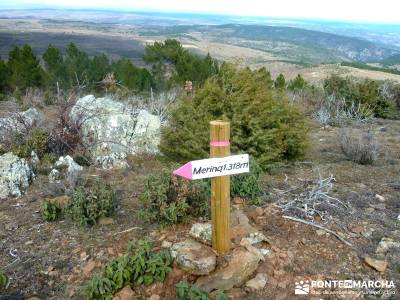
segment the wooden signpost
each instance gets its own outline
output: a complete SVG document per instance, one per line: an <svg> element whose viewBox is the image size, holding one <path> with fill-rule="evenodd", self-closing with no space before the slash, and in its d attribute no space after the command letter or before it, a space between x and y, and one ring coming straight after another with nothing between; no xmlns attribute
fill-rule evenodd
<svg viewBox="0 0 400 300"><path fill-rule="evenodd" d="M212 228L212 246L219 254L223 254L231 248L230 233L230 175L249 172L249 158L248 154L234 155L230 157L230 123L226 121L210 121L210 159L191 161L174 171L174 174L185 178L191 180L207 178L211 178L211 206Z"/></svg>

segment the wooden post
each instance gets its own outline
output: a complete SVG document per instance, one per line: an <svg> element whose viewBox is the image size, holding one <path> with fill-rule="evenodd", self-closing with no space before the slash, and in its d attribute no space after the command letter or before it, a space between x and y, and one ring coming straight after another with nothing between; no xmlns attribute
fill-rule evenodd
<svg viewBox="0 0 400 300"><path fill-rule="evenodd" d="M217 253L221 255L230 249L231 245L230 234L230 176L221 176L219 177L215 177L211 179L211 204L212 226L212 243L213 249L217 251ZM217 120L217 121L210 121L210 155L212 158L217 157L224 157L230 155L230 145L229 141L230 137L230 122Z"/></svg>

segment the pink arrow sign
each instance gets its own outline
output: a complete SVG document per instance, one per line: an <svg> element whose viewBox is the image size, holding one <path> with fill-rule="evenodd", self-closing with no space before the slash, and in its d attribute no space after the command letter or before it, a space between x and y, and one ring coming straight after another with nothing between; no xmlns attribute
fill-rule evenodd
<svg viewBox="0 0 400 300"><path fill-rule="evenodd" d="M180 176L190 180L194 179L192 177L192 166L191 162L189 162L184 165L180 167L173 172L174 175Z"/></svg>
<svg viewBox="0 0 400 300"><path fill-rule="evenodd" d="M193 161L189 162L175 170L172 174L191 180L207 178L237 174L249 172L249 158L248 154L239 154L241 155L236 155L219 158L213 158Z"/></svg>

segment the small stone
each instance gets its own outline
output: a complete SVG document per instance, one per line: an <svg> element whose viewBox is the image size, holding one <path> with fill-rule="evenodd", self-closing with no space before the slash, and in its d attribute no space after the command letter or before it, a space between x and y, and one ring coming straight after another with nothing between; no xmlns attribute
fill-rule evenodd
<svg viewBox="0 0 400 300"><path fill-rule="evenodd" d="M280 270L276 269L274 271L274 277L279 277L285 275L285 271L284 270Z"/></svg>
<svg viewBox="0 0 400 300"><path fill-rule="evenodd" d="M164 240L161 245L162 248L171 248L172 244L171 242Z"/></svg>
<svg viewBox="0 0 400 300"><path fill-rule="evenodd" d="M370 238L375 230L374 228L370 227L371 228L367 228L367 229L362 231L361 235L366 238Z"/></svg>
<svg viewBox="0 0 400 300"><path fill-rule="evenodd" d="M363 232L364 228L362 226L356 225L357 226L353 226L349 228L351 232L355 233L356 234L361 234Z"/></svg>
<svg viewBox="0 0 400 300"><path fill-rule="evenodd" d="M86 277L90 275L90 274L94 269L96 266L96 262L94 260L90 260L82 269L82 271Z"/></svg>
<svg viewBox="0 0 400 300"><path fill-rule="evenodd" d="M211 224L209 223L197 223L193 224L190 231L190 235L197 240L207 244L207 245L211 245L211 237L212 233Z"/></svg>
<svg viewBox="0 0 400 300"><path fill-rule="evenodd" d="M28 241L24 244L26 245L29 246L27 245L32 245L34 242L31 240Z"/></svg>
<svg viewBox="0 0 400 300"><path fill-rule="evenodd" d="M145 289L147 295L157 295L162 293L164 288L164 284L161 282L156 282L149 286Z"/></svg>
<svg viewBox="0 0 400 300"><path fill-rule="evenodd" d="M271 250L270 249L260 248L259 251L263 256L269 256L271 254Z"/></svg>
<svg viewBox="0 0 400 300"><path fill-rule="evenodd" d="M214 270L216 266L216 255L213 250L209 247L193 240L188 239L182 242L174 244L170 249L172 257L174 257L179 266L184 270L192 274L199 275L204 275L208 274Z"/></svg>
<svg viewBox="0 0 400 300"><path fill-rule="evenodd" d="M316 229L316 233L318 236L322 236L326 234L326 231L319 229L317 231Z"/></svg>
<svg viewBox="0 0 400 300"><path fill-rule="evenodd" d="M114 223L114 219L110 217L100 217L98 221L98 224L104 226L110 225Z"/></svg>
<svg viewBox="0 0 400 300"><path fill-rule="evenodd" d="M86 261L89 257L89 256L85 251L80 253L80 258L82 261Z"/></svg>
<svg viewBox="0 0 400 300"><path fill-rule="evenodd" d="M239 205L243 205L244 204L244 200L242 198L238 197L234 197L233 200L233 204Z"/></svg>
<svg viewBox="0 0 400 300"><path fill-rule="evenodd" d="M109 247L108 246L107 251L109 255L114 255L115 253L113 248Z"/></svg>
<svg viewBox="0 0 400 300"><path fill-rule="evenodd" d="M264 212L263 208L259 207L258 206L255 210L258 216L262 216L264 213Z"/></svg>
<svg viewBox="0 0 400 300"><path fill-rule="evenodd" d="M150 296L149 300L160 300L161 298L159 295L155 294L154 294Z"/></svg>
<svg viewBox="0 0 400 300"><path fill-rule="evenodd" d="M384 272L386 270L388 262L383 260L379 260L369 257L370 256L366 256L364 259L367 264L376 270L380 272Z"/></svg>
<svg viewBox="0 0 400 300"><path fill-rule="evenodd" d="M240 300L245 299L247 295L245 291L243 289L239 288L233 288L225 292L229 300Z"/></svg>
<svg viewBox="0 0 400 300"><path fill-rule="evenodd" d="M126 286L117 293L112 299L115 300L136 300L138 299L133 291L130 286Z"/></svg>
<svg viewBox="0 0 400 300"><path fill-rule="evenodd" d="M376 194L375 197L378 201L383 202L385 202L385 197L382 196L378 194Z"/></svg>
<svg viewBox="0 0 400 300"><path fill-rule="evenodd" d="M263 273L258 273L255 278L252 279L246 282L246 287L253 291L262 290L266 284L268 280L268 278L267 274Z"/></svg>
<svg viewBox="0 0 400 300"><path fill-rule="evenodd" d="M245 240L247 240L251 246L252 245L259 243L263 241L265 241L268 239L262 233L258 232L253 232L255 233L249 233L251 234L247 237L242 239L242 241Z"/></svg>
<svg viewBox="0 0 400 300"><path fill-rule="evenodd" d="M397 218L397 221L400 221L400 213Z"/></svg>
<svg viewBox="0 0 400 300"><path fill-rule="evenodd" d="M365 209L366 213L372 213L376 210L372 207L369 207Z"/></svg>
<svg viewBox="0 0 400 300"><path fill-rule="evenodd" d="M379 243L376 252L378 254L384 255L388 252L390 248L400 248L400 242L395 242L393 239L389 238L382 238L382 239Z"/></svg>
<svg viewBox="0 0 400 300"><path fill-rule="evenodd" d="M35 296L27 298L27 300L41 300L41 299Z"/></svg>

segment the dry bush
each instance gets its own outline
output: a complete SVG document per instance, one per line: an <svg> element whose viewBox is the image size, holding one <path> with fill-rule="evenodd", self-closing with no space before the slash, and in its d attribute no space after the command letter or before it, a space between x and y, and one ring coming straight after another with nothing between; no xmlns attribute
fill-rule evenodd
<svg viewBox="0 0 400 300"><path fill-rule="evenodd" d="M342 129L339 133L340 142L341 148L344 154L351 160L357 163L365 165L366 164L371 164L377 159L378 155L379 146L375 136L371 130L369 130L366 132L361 132L353 130L346 128L348 129Z"/></svg>
<svg viewBox="0 0 400 300"><path fill-rule="evenodd" d="M352 124L362 124L368 122L373 116L373 111L370 107L366 105L356 104L354 101L349 104L343 99L338 98L334 95L330 95L325 98L321 101L319 109L314 113L314 118L322 125L330 125L339 127Z"/></svg>
<svg viewBox="0 0 400 300"><path fill-rule="evenodd" d="M21 101L22 107L26 108L37 107L42 107L45 101L44 102L45 98L43 91L40 89L31 87L26 89L25 93L21 97Z"/></svg>
<svg viewBox="0 0 400 300"><path fill-rule="evenodd" d="M77 120L72 120L70 116L70 111L75 104L78 97L76 93L72 91L66 96L59 97L55 104L57 113L56 116L56 120L54 120L50 130L50 134L49 147L52 152L58 155L63 155L69 153L73 153L81 151L83 147L82 133L81 130L85 121L83 116Z"/></svg>

